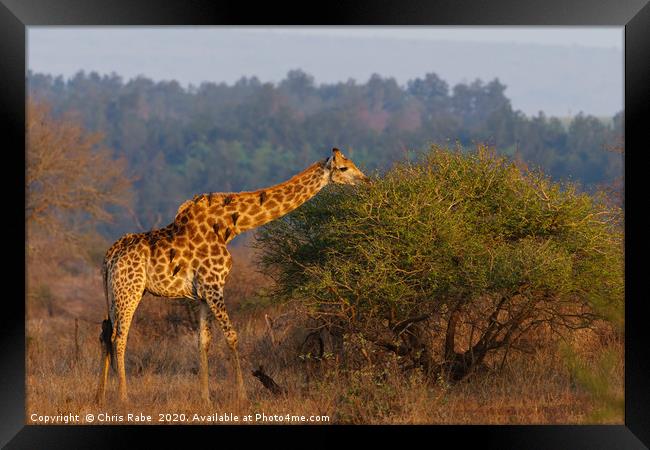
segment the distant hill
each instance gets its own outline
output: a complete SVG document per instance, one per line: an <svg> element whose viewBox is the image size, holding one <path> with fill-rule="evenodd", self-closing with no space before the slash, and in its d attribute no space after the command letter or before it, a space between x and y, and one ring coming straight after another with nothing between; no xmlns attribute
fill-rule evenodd
<svg viewBox="0 0 650 450"><path fill-rule="evenodd" d="M591 188L619 179L622 174L622 155L607 149L621 143L623 118L622 112L607 122L590 115L576 114L569 123L542 114L529 117L514 109L506 92L508 87L497 79L486 82L479 80L451 85L434 73L427 73L400 87L394 79L374 75L364 84L352 82L317 85L313 77L300 70L293 70L278 84L263 83L255 77L242 78L233 84L204 83L188 90L175 81L156 82L144 77L125 81L119 76L79 73L69 80L31 72L28 76L29 95L33 100L50 103L56 116L74 113L87 129L104 133L106 145L128 161L129 169L135 177L137 221L127 215L104 232L116 236L139 223L145 228L167 225L182 202L200 193L254 190L283 181L328 154L332 147L341 147L367 173L387 170L394 162L411 158L431 144L471 147L478 143L488 144L502 153L536 167L558 180L571 179Z"/></svg>

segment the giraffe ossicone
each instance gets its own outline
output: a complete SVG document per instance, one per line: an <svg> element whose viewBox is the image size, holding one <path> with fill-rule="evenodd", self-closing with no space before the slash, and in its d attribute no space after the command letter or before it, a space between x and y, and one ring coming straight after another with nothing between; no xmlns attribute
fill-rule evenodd
<svg viewBox="0 0 650 450"><path fill-rule="evenodd" d="M145 291L157 296L195 299L200 305L198 342L199 352L199 375L201 394L204 400L209 401L208 367L207 354L211 339L211 321L215 318L221 327L232 353L240 398L246 397L237 347L237 334L233 327L226 309L223 292L233 262L226 246L237 235L283 216L310 199L329 183L356 184L369 179L335 147L331 155L323 161L317 162L285 182L260 190L235 193L209 193L197 196L181 204L172 223L165 227L146 232L126 235L117 240L108 250L103 261L102 271L107 308L107 318L103 321L100 339L102 346L100 379L96 397L99 404L104 401L110 362L115 359L120 398L125 401L128 397L124 362L128 332L135 311Z"/></svg>

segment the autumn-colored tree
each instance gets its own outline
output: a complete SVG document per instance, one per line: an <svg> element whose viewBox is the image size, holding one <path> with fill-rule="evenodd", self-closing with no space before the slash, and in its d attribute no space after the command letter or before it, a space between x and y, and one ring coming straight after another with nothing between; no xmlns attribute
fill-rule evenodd
<svg viewBox="0 0 650 450"><path fill-rule="evenodd" d="M111 151L102 145L103 137L98 133L89 133L72 117L57 119L52 116L48 105L29 100L27 109L26 206L26 221L28 228L28 238L36 236L47 236L48 240L69 243L75 242L83 230L101 221L110 221L112 217L111 208L115 206L128 206L131 200L131 181L127 174L126 160L114 159Z"/></svg>

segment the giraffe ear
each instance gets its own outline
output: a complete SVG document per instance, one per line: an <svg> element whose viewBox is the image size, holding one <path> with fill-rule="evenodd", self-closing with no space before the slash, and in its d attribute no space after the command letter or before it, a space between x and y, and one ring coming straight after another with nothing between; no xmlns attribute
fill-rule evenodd
<svg viewBox="0 0 650 450"><path fill-rule="evenodd" d="M342 159L343 156L341 152L338 148L337 149L336 147L332 149L333 158L334 160L341 159Z"/></svg>

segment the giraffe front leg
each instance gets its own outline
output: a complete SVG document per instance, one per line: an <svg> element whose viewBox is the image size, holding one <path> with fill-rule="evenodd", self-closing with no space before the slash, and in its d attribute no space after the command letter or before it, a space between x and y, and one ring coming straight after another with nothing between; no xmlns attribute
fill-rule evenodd
<svg viewBox="0 0 650 450"><path fill-rule="evenodd" d="M244 385L240 362L238 353L237 344L237 334L233 329L226 336L227 341L233 353L234 361L234 365L237 379L238 391L238 397L240 401L246 401L247 397Z"/></svg>
<svg viewBox="0 0 650 450"><path fill-rule="evenodd" d="M236 332L233 327L229 317L227 313L223 299L223 288L212 290L206 298L206 302L209 307L222 328L224 335L233 355L234 369L237 380L238 398L240 402L245 402L247 398L243 380L237 345L238 341L238 337Z"/></svg>
<svg viewBox="0 0 650 450"><path fill-rule="evenodd" d="M208 376L208 353L211 341L211 322L212 314L209 307L205 302L201 302L200 306L198 342L199 350L199 357L200 361L199 368L200 388L203 401L209 404L210 400Z"/></svg>

